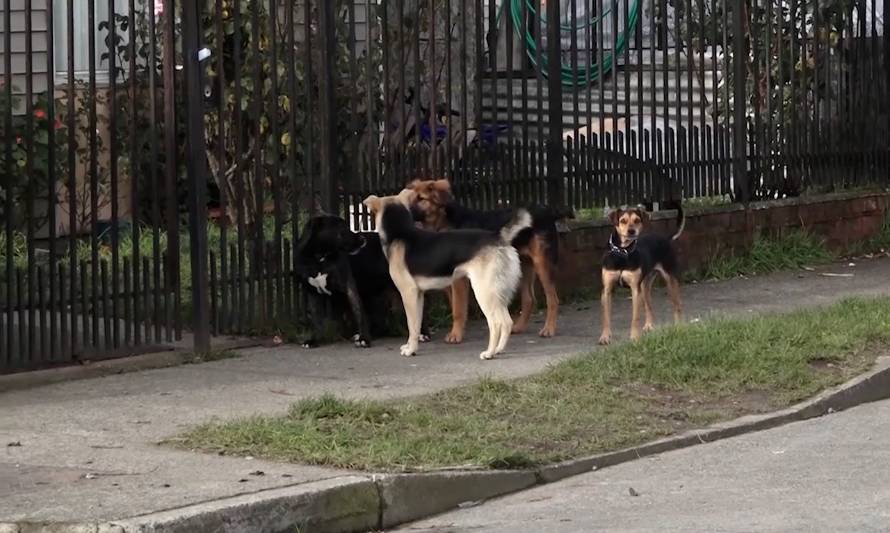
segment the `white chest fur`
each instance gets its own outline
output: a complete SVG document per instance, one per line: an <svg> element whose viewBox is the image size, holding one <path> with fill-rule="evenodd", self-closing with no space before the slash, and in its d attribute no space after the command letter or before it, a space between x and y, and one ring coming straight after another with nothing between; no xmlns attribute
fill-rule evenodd
<svg viewBox="0 0 890 533"><path fill-rule="evenodd" d="M328 274L319 272L316 276L308 278L308 283L320 293L318 294L329 295L333 294L327 289L327 280Z"/></svg>

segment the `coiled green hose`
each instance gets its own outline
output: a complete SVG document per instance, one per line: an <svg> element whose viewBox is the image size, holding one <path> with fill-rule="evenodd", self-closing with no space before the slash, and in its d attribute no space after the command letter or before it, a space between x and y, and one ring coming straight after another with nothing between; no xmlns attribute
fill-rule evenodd
<svg viewBox="0 0 890 533"><path fill-rule="evenodd" d="M574 67L561 61L560 76L563 85L573 87L584 87L596 81L613 68L615 56L624 52L628 43L628 36L638 22L641 4L641 0L633 0L628 10L626 27L623 32L619 33L612 51L603 55L603 64L591 63L587 65ZM498 23L505 8L509 9L515 28L521 28L525 25L522 20L522 2L525 1L528 13L537 16L532 0L503 0L498 13ZM544 77L548 77L548 65L546 56L542 54L539 66L536 56L538 47L537 39L526 29L524 37L526 52L533 66L541 72ZM574 27L564 24L560 24L560 32L576 32L596 25L615 9L619 0L614 0L611 6L598 16L587 20ZM542 28L548 22L542 14L540 18Z"/></svg>

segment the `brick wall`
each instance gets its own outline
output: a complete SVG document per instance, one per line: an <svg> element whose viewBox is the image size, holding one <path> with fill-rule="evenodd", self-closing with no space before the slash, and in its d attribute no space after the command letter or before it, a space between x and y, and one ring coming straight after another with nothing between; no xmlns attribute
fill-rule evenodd
<svg viewBox="0 0 890 533"><path fill-rule="evenodd" d="M718 254L745 252L750 247L756 235L780 235L785 232L802 228L825 239L827 246L833 250L840 251L877 233L882 225L890 204L890 193L839 193L837 194L754 203L747 210L740 206L733 206L688 210L685 232L677 241L678 252L684 269L697 268ZM603 221L571 222L569 232L562 234L558 280L563 293L600 286L600 261L606 250L611 227ZM648 230L672 235L676 227L676 211L655 212Z"/></svg>

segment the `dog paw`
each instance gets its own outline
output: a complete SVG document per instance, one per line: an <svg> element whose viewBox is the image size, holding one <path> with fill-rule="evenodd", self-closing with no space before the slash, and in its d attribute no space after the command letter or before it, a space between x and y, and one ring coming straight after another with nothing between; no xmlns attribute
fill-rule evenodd
<svg viewBox="0 0 890 533"><path fill-rule="evenodd" d="M641 337L641 332L638 330L633 330L635 331L631 331L630 336L631 341L638 341Z"/></svg>
<svg viewBox="0 0 890 533"><path fill-rule="evenodd" d="M412 346L412 343L401 345L400 350L400 354L404 356L409 357L416 355L416 346Z"/></svg>
<svg viewBox="0 0 890 533"><path fill-rule="evenodd" d="M360 348L367 348L371 347L371 341L363 337L359 334L357 334L352 337L352 339L355 347Z"/></svg>
<svg viewBox="0 0 890 533"><path fill-rule="evenodd" d="M514 325L511 330L511 334L521 334L525 332L527 325L523 324L515 324L514 322Z"/></svg>
<svg viewBox="0 0 890 533"><path fill-rule="evenodd" d="M426 343L431 341L431 336L428 334L420 334L418 339L420 343Z"/></svg>
<svg viewBox="0 0 890 533"><path fill-rule="evenodd" d="M611 334L609 333L604 333L600 336L598 341L600 345L609 345L611 341Z"/></svg>
<svg viewBox="0 0 890 533"><path fill-rule="evenodd" d="M654 330L655 329L653 324L649 323L648 323L644 325L642 329L643 332L649 332Z"/></svg>
<svg viewBox="0 0 890 533"><path fill-rule="evenodd" d="M489 360L493 359L495 354L491 351L486 350L480 353L480 359L483 360Z"/></svg>
<svg viewBox="0 0 890 533"><path fill-rule="evenodd" d="M449 344L458 344L462 342L463 338L463 332L460 333L452 331L445 337L445 342Z"/></svg>
<svg viewBox="0 0 890 533"><path fill-rule="evenodd" d="M305 349L309 349L316 348L318 345L317 341L313 339L309 339L305 340L300 343L301 347Z"/></svg>
<svg viewBox="0 0 890 533"><path fill-rule="evenodd" d="M555 326L544 326L539 332L539 336L545 338L550 338L555 336L556 328Z"/></svg>

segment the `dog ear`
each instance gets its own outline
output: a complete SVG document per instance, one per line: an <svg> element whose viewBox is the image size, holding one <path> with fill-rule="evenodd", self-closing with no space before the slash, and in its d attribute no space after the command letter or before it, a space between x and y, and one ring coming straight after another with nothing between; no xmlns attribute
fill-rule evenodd
<svg viewBox="0 0 890 533"><path fill-rule="evenodd" d="M406 189L410 189L415 190L422 184L422 181L418 179L414 179L405 186Z"/></svg>
<svg viewBox="0 0 890 533"><path fill-rule="evenodd" d="M381 204L381 200L378 196L374 195L369 195L363 202L363 204L368 210L372 215L377 213L380 209Z"/></svg>
<svg viewBox="0 0 890 533"><path fill-rule="evenodd" d="M397 196L400 203L406 207L411 207L412 203L417 199L418 193L414 189L406 188L399 192Z"/></svg>
<svg viewBox="0 0 890 533"><path fill-rule="evenodd" d="M618 208L612 208L606 212L605 218L614 226L617 225L622 212L622 210Z"/></svg>
<svg viewBox="0 0 890 533"><path fill-rule="evenodd" d="M451 193L451 186L449 180L445 179L438 179L433 182L433 188L440 192Z"/></svg>

